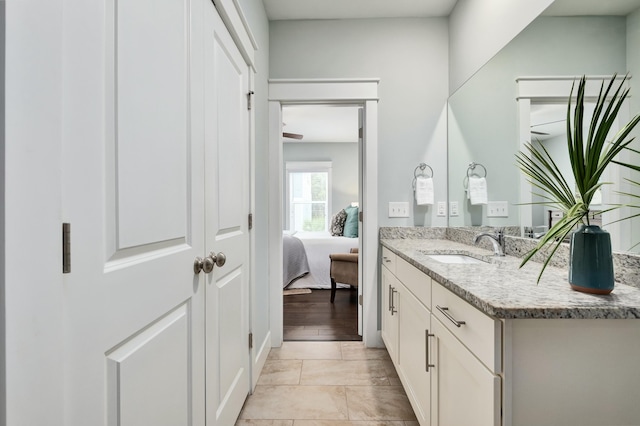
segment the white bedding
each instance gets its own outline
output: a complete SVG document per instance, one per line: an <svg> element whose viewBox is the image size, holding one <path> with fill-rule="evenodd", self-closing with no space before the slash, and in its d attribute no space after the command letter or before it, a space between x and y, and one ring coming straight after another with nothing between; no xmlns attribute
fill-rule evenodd
<svg viewBox="0 0 640 426"><path fill-rule="evenodd" d="M298 232L294 235L302 241L306 251L310 272L305 276L296 280L289 285L286 289L300 288L323 289L331 289L331 283L329 274L330 266L330 262L329 255L333 253L349 253L350 249L358 247L358 238L338 237L331 236L329 232ZM338 287L348 287L348 285L344 285L338 284Z"/></svg>

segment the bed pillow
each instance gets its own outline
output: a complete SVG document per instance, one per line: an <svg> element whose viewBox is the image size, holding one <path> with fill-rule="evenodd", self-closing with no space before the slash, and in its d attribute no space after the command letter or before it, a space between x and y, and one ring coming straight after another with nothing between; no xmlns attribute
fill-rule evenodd
<svg viewBox="0 0 640 426"><path fill-rule="evenodd" d="M347 214L347 218L345 223L343 232L343 236L353 238L358 238L358 207L353 207L349 206L344 209Z"/></svg>
<svg viewBox="0 0 640 426"><path fill-rule="evenodd" d="M347 212L343 209L335 214L332 218L331 222L330 231L332 236L342 236L344 231L345 222L347 218Z"/></svg>

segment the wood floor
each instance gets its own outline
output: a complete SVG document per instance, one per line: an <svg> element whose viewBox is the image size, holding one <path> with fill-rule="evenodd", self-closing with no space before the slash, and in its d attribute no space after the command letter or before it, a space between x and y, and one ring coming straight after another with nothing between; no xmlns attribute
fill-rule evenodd
<svg viewBox="0 0 640 426"><path fill-rule="evenodd" d="M334 305L330 303L330 290L312 290L311 294L292 295L284 296L283 309L283 337L285 341L358 341L362 339L358 334L358 328L357 289L337 289Z"/></svg>

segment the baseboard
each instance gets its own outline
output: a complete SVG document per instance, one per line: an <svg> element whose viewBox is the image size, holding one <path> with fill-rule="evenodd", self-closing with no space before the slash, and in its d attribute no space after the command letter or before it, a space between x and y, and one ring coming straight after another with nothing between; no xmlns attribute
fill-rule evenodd
<svg viewBox="0 0 640 426"><path fill-rule="evenodd" d="M370 348L386 348L386 347L382 339L381 330L377 330L373 335L373 338L371 339L364 340L364 342L365 347ZM363 340L366 337L364 336L363 336Z"/></svg>

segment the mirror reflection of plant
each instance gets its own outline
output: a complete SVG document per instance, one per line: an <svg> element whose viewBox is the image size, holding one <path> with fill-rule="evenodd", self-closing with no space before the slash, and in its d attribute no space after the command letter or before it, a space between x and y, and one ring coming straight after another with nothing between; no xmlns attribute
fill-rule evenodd
<svg viewBox="0 0 640 426"><path fill-rule="evenodd" d="M632 188L637 188L637 192L628 192L618 191L618 194L623 195L630 197L631 202L625 206L635 209L640 209L640 182L629 178L625 178L625 181L631 184ZM623 166L635 171L640 172L640 166L635 164L621 162L614 160L613 163ZM614 223L622 220L626 220L638 217L640 217L640 212L639 212L613 222ZM626 149L640 155L640 151L634 149L627 146ZM640 240L629 249L631 250L640 244Z"/></svg>
<svg viewBox="0 0 640 426"><path fill-rule="evenodd" d="M615 157L632 142L633 138L627 139L629 134L640 120L640 115L636 116L615 135L612 141L607 141L607 137L629 92L624 86L628 76L624 77L614 92L610 95L616 79L615 74L606 88L603 81L587 135L583 131L586 80L584 76L580 79L574 109L572 103L575 82L572 86L567 109L567 145L571 168L576 184L576 191L572 190L548 151L539 143L525 143L526 152L520 151L516 154L517 165L532 185L542 190L544 194L537 194L545 200L542 204L561 210L565 214L540 240L536 247L526 254L520 266L524 266L533 256L544 248L551 249L544 252L546 258L537 281L539 282L546 267L564 239L580 224L589 225L589 208L595 194L606 182L599 182L606 168L613 162ZM610 211L621 206L614 206L599 213Z"/></svg>

